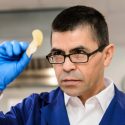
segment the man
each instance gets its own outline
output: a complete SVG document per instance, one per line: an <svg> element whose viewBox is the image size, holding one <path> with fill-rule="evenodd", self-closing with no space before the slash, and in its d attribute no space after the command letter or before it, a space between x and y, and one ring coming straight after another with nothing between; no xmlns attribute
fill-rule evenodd
<svg viewBox="0 0 125 125"><path fill-rule="evenodd" d="M48 61L53 65L55 72L59 85L57 89L49 93L33 94L29 97L23 100L22 103L18 104L11 109L7 114L0 113L0 125L66 125L125 125L125 95L117 89L112 80L104 77L104 71L106 67L110 64L113 54L114 50L114 45L109 43L108 30L106 22L102 14L93 8L84 6L74 6L63 11L55 18L52 24L51 44L52 46L51 52L47 56ZM3 74L0 79L1 81L1 90L4 90L8 84L20 74L26 66L30 60L26 55L25 50L26 52L27 47L26 43L14 42L6 42L1 45L0 52L8 57L2 56L0 60L4 62L1 66L1 74ZM6 66L9 68L2 68Z"/></svg>

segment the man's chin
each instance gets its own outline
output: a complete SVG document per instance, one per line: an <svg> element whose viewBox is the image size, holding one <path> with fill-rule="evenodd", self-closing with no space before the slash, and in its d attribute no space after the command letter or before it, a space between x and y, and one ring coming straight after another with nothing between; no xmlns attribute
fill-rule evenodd
<svg viewBox="0 0 125 125"><path fill-rule="evenodd" d="M78 92L76 90L69 88L71 89L66 89L62 88L63 92L70 96L74 96L73 97L79 96Z"/></svg>

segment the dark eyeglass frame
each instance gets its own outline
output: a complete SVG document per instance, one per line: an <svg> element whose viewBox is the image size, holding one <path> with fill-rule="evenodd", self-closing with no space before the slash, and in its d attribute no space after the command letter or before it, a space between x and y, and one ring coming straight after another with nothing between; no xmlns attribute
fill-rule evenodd
<svg viewBox="0 0 125 125"><path fill-rule="evenodd" d="M72 63L87 63L89 60L90 56L91 56L96 53L98 52L102 52L107 45L103 45L101 46L97 49L90 53L88 53L84 51L84 53L83 54L87 56L87 60L84 62L73 62L70 56L73 55L74 55L74 53L68 54L67 55L61 54L60 55L64 56L64 61L60 63L54 63L50 62L49 58L54 55L51 53L49 53L46 57L46 58L49 62L51 64L63 64L65 62L65 58L68 57ZM82 54L81 52L80 54Z"/></svg>

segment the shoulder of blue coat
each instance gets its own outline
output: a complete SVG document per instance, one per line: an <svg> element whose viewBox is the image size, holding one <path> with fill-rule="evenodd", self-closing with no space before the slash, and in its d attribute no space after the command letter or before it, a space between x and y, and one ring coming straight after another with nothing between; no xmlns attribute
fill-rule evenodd
<svg viewBox="0 0 125 125"><path fill-rule="evenodd" d="M115 96L117 100L117 101L120 105L121 107L125 109L125 94L122 90L121 92L115 85Z"/></svg>
<svg viewBox="0 0 125 125"><path fill-rule="evenodd" d="M29 103L31 101L36 102L34 101L39 101L43 103L51 103L51 101L55 100L58 96L60 93L61 92L62 92L60 88L59 87L55 89L50 91L51 92L43 92L39 94L35 93L31 94L28 98L25 99L29 100Z"/></svg>

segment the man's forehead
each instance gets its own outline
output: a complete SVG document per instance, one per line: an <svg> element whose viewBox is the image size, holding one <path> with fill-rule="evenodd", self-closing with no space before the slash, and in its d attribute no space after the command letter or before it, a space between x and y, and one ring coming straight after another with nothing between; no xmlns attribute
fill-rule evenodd
<svg viewBox="0 0 125 125"><path fill-rule="evenodd" d="M52 40L51 38L52 42L51 40L52 49L54 48L59 49L66 52L67 50L68 52L71 51L73 49L81 47L85 50L87 51L95 49L98 45L96 41L95 42L91 36L92 35L91 32L89 32L88 28L80 28L82 27L78 28L72 31L60 32L53 32L52 35Z"/></svg>

